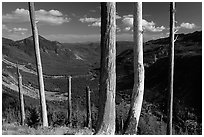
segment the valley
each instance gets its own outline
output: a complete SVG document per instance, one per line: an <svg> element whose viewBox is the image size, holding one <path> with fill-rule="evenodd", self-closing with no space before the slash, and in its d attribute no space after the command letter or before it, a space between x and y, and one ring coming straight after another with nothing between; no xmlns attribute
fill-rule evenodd
<svg viewBox="0 0 204 137"><path fill-rule="evenodd" d="M54 41L50 41L39 35L40 41L40 47L42 62L45 87L46 99L50 107L54 109L59 106L60 111L66 112L67 104L68 85L67 80L67 76L72 75L72 95L73 107L75 112L85 114L86 98L85 90L86 86L89 86L91 90L91 99L93 111L93 116L95 120L97 116L98 100L100 69L100 43L87 43L83 44L79 43L74 44L66 43L61 43ZM199 127L202 127L202 41L202 34L201 30L196 32L187 34L178 34L178 39L175 44L175 92L174 133L182 133L187 132L184 126L189 120L197 123L198 129L188 129L189 133L193 132L200 133ZM166 108L168 68L168 38L161 38L163 39L152 40L144 43L145 86L145 91L143 108L142 113L142 119L139 125L142 134L151 134L150 130L143 129L144 124L150 124L151 126L152 134L165 134L163 129L154 129L153 127L158 126L157 121L162 116L160 126L165 126L166 120ZM14 98L18 92L17 85L17 81L16 64L19 63L19 68L23 78L23 88L26 96L36 101L31 105L38 106L37 102L39 98L34 49L31 36L27 38L19 41L14 41L4 38L2 40L2 78L3 98L2 103L6 100L11 104L13 103L13 99L7 100L6 98L9 94L11 98ZM133 85L133 42L119 41L117 43L117 57L116 61L117 81L116 97L117 111L117 118L119 122L121 119L125 120L130 101ZM9 105L4 109L5 113L9 107L18 108L18 106L13 106ZM85 116L76 117L76 119L83 121ZM81 126L84 124L75 122ZM94 128L96 120L94 121L93 126Z"/></svg>

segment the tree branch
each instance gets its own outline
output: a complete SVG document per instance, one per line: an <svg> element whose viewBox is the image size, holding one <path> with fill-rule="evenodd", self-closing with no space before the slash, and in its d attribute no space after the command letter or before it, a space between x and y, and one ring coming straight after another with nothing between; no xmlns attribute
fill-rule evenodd
<svg viewBox="0 0 204 137"><path fill-rule="evenodd" d="M178 35L177 35L174 41L175 43L177 41L178 37Z"/></svg>

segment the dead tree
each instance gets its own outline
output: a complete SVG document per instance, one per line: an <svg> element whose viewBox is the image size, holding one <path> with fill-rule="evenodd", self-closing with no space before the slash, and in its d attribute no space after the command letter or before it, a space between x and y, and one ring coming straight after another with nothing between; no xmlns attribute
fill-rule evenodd
<svg viewBox="0 0 204 137"><path fill-rule="evenodd" d="M46 102L44 88L43 74L42 69L41 59L40 55L39 40L37 25L37 23L35 17L35 13L34 4L33 2L29 2L29 9L31 25L33 35L33 39L35 48L35 54L37 70L39 86L40 101L41 105L42 117L43 126L46 127L48 126L47 111L46 106Z"/></svg>
<svg viewBox="0 0 204 137"><path fill-rule="evenodd" d="M135 135L137 134L137 128L139 121L142 105L143 100L144 88L144 74L143 55L143 39L142 20L142 2L137 2L135 3L134 4L134 28L134 36L133 34L134 40L134 88L133 88L131 101L130 108L127 120L124 127L124 134Z"/></svg>
<svg viewBox="0 0 204 137"><path fill-rule="evenodd" d="M111 135L115 134L115 100L116 80L116 17L115 19L116 13L116 6L114 2L102 2L101 5L101 60L100 79L99 100L99 110L98 121L97 125L96 134Z"/></svg>
<svg viewBox="0 0 204 137"><path fill-rule="evenodd" d="M72 76L68 76L68 114L67 112L68 116L67 114L68 122L69 126L72 126L72 107L71 94L71 84Z"/></svg>
<svg viewBox="0 0 204 137"><path fill-rule="evenodd" d="M20 107L21 121L21 125L24 125L25 123L25 116L24 103L23 88L22 81L22 77L20 73L18 63L17 65L17 69L18 83L19 97L20 103Z"/></svg>
<svg viewBox="0 0 204 137"><path fill-rule="evenodd" d="M91 113L91 104L90 91L91 93L89 86L87 86L86 89L86 94L87 100L86 98L87 104L87 127L91 129L92 128L92 124Z"/></svg>
<svg viewBox="0 0 204 137"><path fill-rule="evenodd" d="M168 98L167 115L167 133L168 135L172 135L172 125L173 109L173 84L174 68L174 46L175 38L174 40L175 26L175 4L174 2L170 2L170 34L169 39L170 37L169 52L169 74L168 87L169 93L167 94L169 94Z"/></svg>

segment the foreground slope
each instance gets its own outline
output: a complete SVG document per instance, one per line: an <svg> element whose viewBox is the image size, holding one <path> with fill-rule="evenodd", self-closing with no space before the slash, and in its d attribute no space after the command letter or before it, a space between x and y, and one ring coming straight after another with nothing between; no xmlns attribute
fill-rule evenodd
<svg viewBox="0 0 204 137"><path fill-rule="evenodd" d="M182 34L178 35L178 40L175 45L175 62L174 85L174 117L173 121L175 126L185 128L189 121L194 122L201 124L202 122L202 32L196 32L189 34ZM169 67L168 62L168 38L164 39L153 40L144 44L144 52L145 74L145 91L144 100L152 103L160 107L159 109L165 117L167 105L168 85L168 71ZM131 91L133 86L133 50L126 50L121 54L117 56L118 72L119 76L117 78L118 84L117 88L121 93L123 95L127 94L131 95ZM124 98L127 99L125 95ZM166 118L163 119L166 120Z"/></svg>

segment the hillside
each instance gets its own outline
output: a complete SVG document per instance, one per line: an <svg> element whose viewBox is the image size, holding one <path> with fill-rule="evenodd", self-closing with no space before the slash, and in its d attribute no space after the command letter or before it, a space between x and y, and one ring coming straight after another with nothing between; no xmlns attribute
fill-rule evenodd
<svg viewBox="0 0 204 137"><path fill-rule="evenodd" d="M54 122L50 125L62 125L66 123L66 114L67 102L66 104L68 86L66 76L72 74L72 97L74 112L74 120L76 126L83 126L85 123L86 112L85 108L86 102L86 97L85 90L86 86L90 86L91 91L91 98L93 114L93 127L95 127L98 109L98 87L100 63L100 43L77 43L73 44L67 43L61 43L54 41L50 41L40 36L40 49L43 69L46 94L46 98L52 109L50 112L50 119ZM184 132L195 133L190 129L186 131L184 124L190 120L197 123L197 127L201 128L202 115L201 111L202 101L202 45L202 32L195 32L190 34L179 34L175 46L175 74L174 97L175 101L174 120L174 132L180 134ZM154 40L144 43L145 84L145 93L141 119L139 124L140 130L140 134L165 134L166 110L168 67L168 37L162 39ZM3 95L5 99L5 103L14 105L16 111L16 105L17 87L16 62L20 63L20 71L23 77L23 86L27 96L26 102L31 98L34 106L38 106L36 99L38 99L38 84L36 72L34 49L32 41L32 36L23 40L15 41L3 38L2 43L3 60L2 61L2 73ZM126 119L126 115L128 111L133 84L133 42L128 42L122 41L117 43L117 90L116 94L117 114L117 123ZM62 106L58 112L51 112L59 106ZM6 106L4 117L10 109ZM200 130L196 129L196 133L200 134ZM58 121L56 117L61 118L65 118ZM146 130L147 123L150 127ZM158 125L158 119L160 119L160 123ZM117 124L117 132L119 130Z"/></svg>
<svg viewBox="0 0 204 137"><path fill-rule="evenodd" d="M178 35L178 39L175 45L175 63L174 86L174 124L179 127L183 127L188 120L196 122L201 123L202 119L202 32L195 32L190 34L184 34ZM158 106L160 111L165 115L166 113L166 109L168 90L167 86L168 78L168 52L168 38L153 40L148 42L144 44L144 52L145 74L145 91L144 100L152 103ZM118 79L117 88L120 92L123 95L127 94L131 95L131 90L133 87L133 50L129 49L117 56ZM126 97L128 96L123 96L123 98L128 100L131 99Z"/></svg>
<svg viewBox="0 0 204 137"><path fill-rule="evenodd" d="M81 89L85 89L87 82L96 93L99 87L95 86L98 82L98 78L96 78L93 69L99 67L100 57L100 48L99 43L77 43L73 44L69 43L61 43L54 41L50 41L46 39L39 35L41 57L43 69L45 88L48 97L51 97L53 94L57 94L56 97L61 96L62 99L66 98L67 84L66 75L73 75L73 92L78 93L76 98L82 98L80 95ZM32 37L27 38L22 40L17 41L13 41L2 37L3 59L2 65L3 79L3 84L9 88L17 90L17 85L16 65L17 61L20 64L19 67L23 76L23 83L25 88L31 96L38 93L37 89L38 87L36 68L35 60L34 47ZM119 54L125 50L132 47L132 42L117 42L117 54ZM85 95L86 94L82 94L84 99ZM55 98L59 101L60 99ZM79 82L80 84L75 83Z"/></svg>
<svg viewBox="0 0 204 137"><path fill-rule="evenodd" d="M71 75L80 74L84 74L88 72L94 67L99 67L100 55L100 47L99 43L84 43L86 44L78 43L60 43L56 41L52 41L48 40L41 36L39 36L40 49L43 69L44 74L53 75L58 75L73 74ZM13 41L5 38L2 38L2 46L3 58L11 62L16 63L18 62L19 64L26 65L24 66L33 70L36 70L35 63L35 54L34 49L33 40L32 36L22 40L17 41ZM117 42L117 54L119 54L125 50L131 48L132 46L132 42Z"/></svg>
<svg viewBox="0 0 204 137"><path fill-rule="evenodd" d="M87 73L90 66L91 61L90 63L83 55L80 51L76 52L72 51L69 47L65 48L64 47L61 43L54 41L50 41L40 36L39 38L40 40L40 48L43 67L43 72L46 74L52 74L56 75L80 73L83 74L83 73ZM9 41L3 38L3 52L4 58L14 63L18 62L19 64L28 65L26 66L34 70L35 70L35 55L32 37L27 38L22 40L9 43Z"/></svg>

